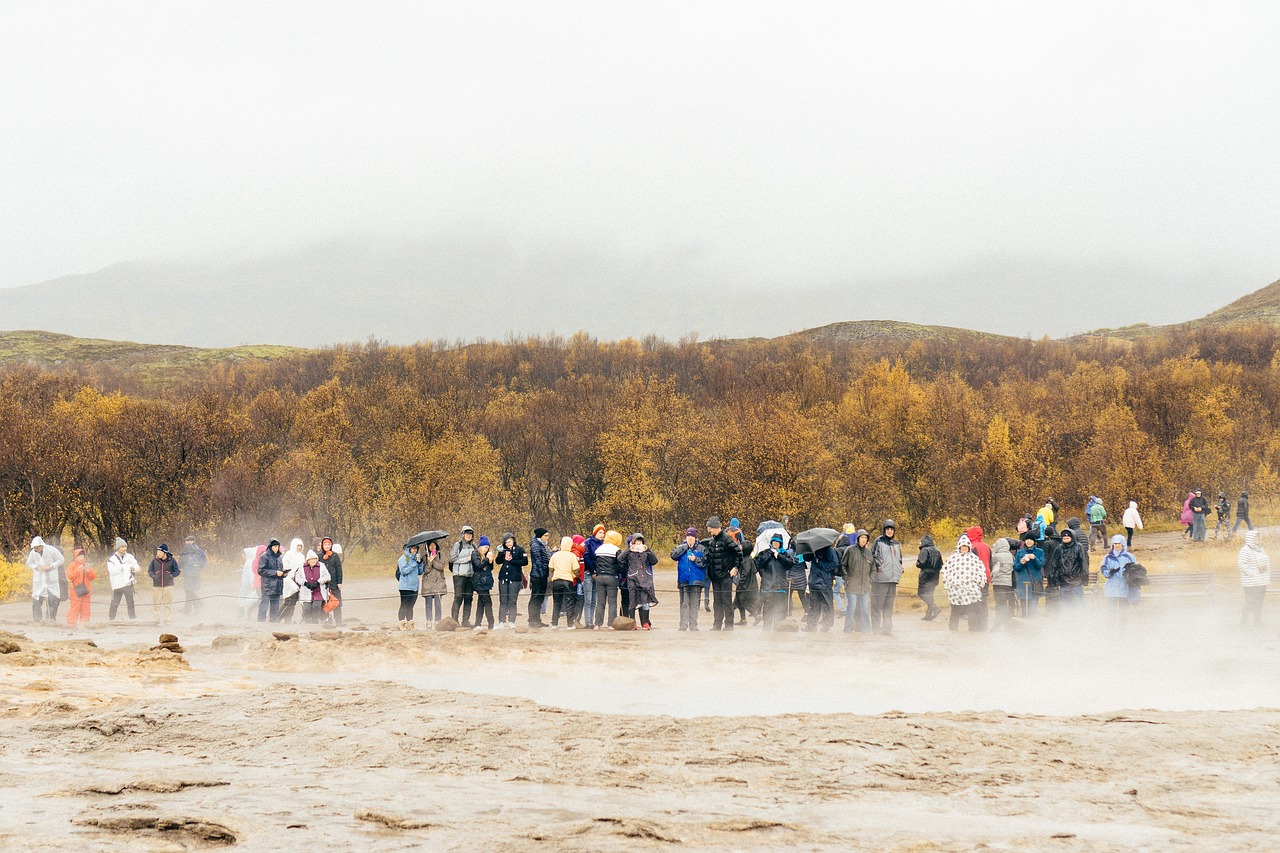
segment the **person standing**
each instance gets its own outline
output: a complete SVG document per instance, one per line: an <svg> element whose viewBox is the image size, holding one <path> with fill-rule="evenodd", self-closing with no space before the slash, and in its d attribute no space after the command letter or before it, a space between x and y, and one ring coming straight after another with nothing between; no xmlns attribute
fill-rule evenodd
<svg viewBox="0 0 1280 853"><path fill-rule="evenodd" d="M1092 496L1090 503L1086 508L1086 514L1090 527L1088 546L1089 550L1092 551L1095 538L1099 545L1105 547L1107 540L1107 512L1101 497Z"/></svg>
<svg viewBox="0 0 1280 853"><path fill-rule="evenodd" d="M1245 542L1238 555L1238 568L1244 593L1244 603L1241 620L1242 626L1247 626L1251 620L1255 627L1260 626L1262 607L1270 580L1270 560L1262 545L1259 531L1248 530L1245 535Z"/></svg>
<svg viewBox="0 0 1280 853"><path fill-rule="evenodd" d="M940 575L946 589L950 606L949 630L957 632L961 618L965 618L970 632L983 630L985 621L977 612L977 607L982 606L982 589L987 583L987 569L973 549L968 535L962 534L958 539L956 552L945 562Z"/></svg>
<svg viewBox="0 0 1280 853"><path fill-rule="evenodd" d="M559 622L562 611L565 615L568 630L574 630L575 588L579 570L579 560L573 549L574 542L571 536L562 536L559 549L551 555L549 563L550 590L553 600L551 628L559 628Z"/></svg>
<svg viewBox="0 0 1280 853"><path fill-rule="evenodd" d="M653 568L658 563L658 556L648 547L643 533L636 532L631 536L628 548L622 558L622 568L626 576L629 593L629 601L636 615L637 628L651 631L650 608L658 604L654 583Z"/></svg>
<svg viewBox="0 0 1280 853"><path fill-rule="evenodd" d="M1083 546L1076 541L1074 531L1068 527L1062 531L1060 537L1061 543L1049 559L1047 574L1047 585L1051 595L1051 601L1075 604L1083 600L1083 590L1088 581L1088 569Z"/></svg>
<svg viewBox="0 0 1280 853"><path fill-rule="evenodd" d="M1190 504L1192 515L1192 542L1205 542L1207 533L1207 519L1209 511L1208 501L1203 497L1201 489L1196 489Z"/></svg>
<svg viewBox="0 0 1280 853"><path fill-rule="evenodd" d="M302 623L319 624L323 615L323 605L328 600L330 575L315 551L308 551L301 572L301 584Z"/></svg>
<svg viewBox="0 0 1280 853"><path fill-rule="evenodd" d="M448 589L445 569L446 565L444 556L440 550L439 541L436 540L428 543L423 565L423 574L421 580L421 593L424 603L425 626L428 630L433 629L442 616L442 600Z"/></svg>
<svg viewBox="0 0 1280 853"><path fill-rule="evenodd" d="M1014 568L1015 596L1021 605L1023 618L1034 618L1037 613L1038 599L1042 596L1043 588L1044 552L1037 544L1037 538L1033 529L1022 533L1021 546L1015 555Z"/></svg>
<svg viewBox="0 0 1280 853"><path fill-rule="evenodd" d="M520 591L527 585L528 579L523 569L529 562L524 548L517 544L514 533L506 533L496 554L496 564L499 568L498 582L499 586L499 600L498 627L504 629L514 629Z"/></svg>
<svg viewBox="0 0 1280 853"><path fill-rule="evenodd" d="M261 595L258 608L258 622L265 622L269 617L272 622L278 622L280 614L280 603L283 589L284 571L280 541L272 539L258 561L257 572L261 579Z"/></svg>
<svg viewBox="0 0 1280 853"><path fill-rule="evenodd" d="M903 572L901 545L896 541L896 525L892 519L887 519L882 527L882 532L875 542L872 550L873 558L871 578L872 588L870 607L870 619L872 630L885 635L891 635L897 587Z"/></svg>
<svg viewBox="0 0 1280 853"><path fill-rule="evenodd" d="M478 560L473 563L472 585L476 596L476 606L474 630L482 629L481 620L487 618L487 626L490 631L494 628L494 613L491 594L494 586L493 568L496 558L487 536L480 536L476 550Z"/></svg>
<svg viewBox="0 0 1280 853"><path fill-rule="evenodd" d="M453 583L453 599L451 613L453 619L462 628L470 627L473 596L473 573L476 560L475 531L470 525L464 525L461 530L462 538L452 546L449 560Z"/></svg>
<svg viewBox="0 0 1280 853"><path fill-rule="evenodd" d="M1215 508L1217 518L1215 527L1214 540L1218 540L1220 531L1225 530L1228 539L1233 536L1233 532L1230 527L1230 518L1231 506L1226 494L1223 490L1218 493L1218 499Z"/></svg>
<svg viewBox="0 0 1280 853"><path fill-rule="evenodd" d="M527 625L532 628L544 627L542 615L549 582L549 566L551 554L549 546L549 530L539 527L534 530L528 551L530 560L529 584L530 594Z"/></svg>
<svg viewBox="0 0 1280 853"><path fill-rule="evenodd" d="M1249 496L1248 490L1243 490L1237 502L1237 508L1236 521L1232 529L1233 533L1237 531L1242 522L1246 524L1249 531L1254 529L1250 519Z"/></svg>
<svg viewBox="0 0 1280 853"><path fill-rule="evenodd" d="M1138 505L1136 501L1131 500L1122 517L1122 524L1126 530L1127 547L1132 547L1134 531L1143 528L1143 523L1138 509Z"/></svg>
<svg viewBox="0 0 1280 853"><path fill-rule="evenodd" d="M734 606L739 615L738 625L745 625L749 614L758 625L761 620L759 605L758 578L751 552L752 548L739 529L736 536L742 549L742 554L734 597Z"/></svg>
<svg viewBox="0 0 1280 853"><path fill-rule="evenodd" d="M869 607L871 588L871 577L873 556L868 532L864 529L857 529L852 542L841 556L841 571L844 579L846 603L844 627L844 633L849 634L855 631L864 634L870 631L870 620Z"/></svg>
<svg viewBox="0 0 1280 853"><path fill-rule="evenodd" d="M732 603L733 580L737 577L742 550L736 539L725 531L718 516L711 516L707 523L708 538L702 541L706 561L708 577L712 586L714 610L712 631L732 631L734 626Z"/></svg>
<svg viewBox="0 0 1280 853"><path fill-rule="evenodd" d="M117 538L114 543L114 551L107 561L108 579L113 594L109 608L109 621L115 621L120 601L125 600L129 619L136 619L134 592L136 578L141 568L133 555L128 553L126 541L122 538Z"/></svg>
<svg viewBox="0 0 1280 853"><path fill-rule="evenodd" d="M85 549L74 549L72 563L67 567L66 572L69 588L69 604L67 616L68 627L76 628L78 623L82 622L87 626L90 621L91 583L97 576L96 570L87 563Z"/></svg>
<svg viewBox="0 0 1280 853"><path fill-rule="evenodd" d="M982 562L986 571L986 581L980 589L981 600L978 604L969 608L971 623L976 619L980 630L986 630L988 623L988 599L991 576L991 548L983 540L984 532L981 526L975 525L965 531L971 543L971 550ZM1069 527L1073 524L1078 530L1079 520L1074 518L1068 521Z"/></svg>
<svg viewBox="0 0 1280 853"><path fill-rule="evenodd" d="M919 570L917 595L927 608L922 621L932 621L940 613L940 609L936 604L935 594L943 564L943 558L931 535L922 535L916 565Z"/></svg>
<svg viewBox="0 0 1280 853"><path fill-rule="evenodd" d="M706 583L705 554L697 538L698 531L694 526L686 530L685 539L674 548L670 555L672 560L676 562L679 593L680 615L679 631L698 631L697 621L700 602Z"/></svg>
<svg viewBox="0 0 1280 853"><path fill-rule="evenodd" d="M198 545L195 535L188 535L185 540L179 563L182 571L185 598L183 614L197 613L201 608L201 587L202 573L207 564L207 553Z"/></svg>
<svg viewBox="0 0 1280 853"><path fill-rule="evenodd" d="M1190 539L1194 523L1194 514L1191 508L1191 503L1196 497L1195 492L1193 491L1188 493L1180 515L1180 523L1185 526L1182 534L1183 538Z"/></svg>
<svg viewBox="0 0 1280 853"><path fill-rule="evenodd" d="M148 568L148 575L152 581L152 596L156 619L161 624L167 624L171 621L172 593L176 578L182 574L181 570L166 544L160 544Z"/></svg>
<svg viewBox="0 0 1280 853"><path fill-rule="evenodd" d="M331 538L327 536L321 539L319 556L320 560L325 566L330 578L328 594L326 600L332 597L336 597L338 602L336 606L329 614L335 626L342 627L342 595L341 586L343 582L343 561L340 549L336 548Z"/></svg>
<svg viewBox="0 0 1280 853"><path fill-rule="evenodd" d="M420 545L405 545L402 555L398 559L395 572L400 600L397 626L399 630L414 630L413 614L421 585L421 579L423 572L423 560L420 554Z"/></svg>
<svg viewBox="0 0 1280 853"><path fill-rule="evenodd" d="M594 629L611 626L619 614L619 596L621 588L625 585L626 569L623 563L623 540L620 532L609 530L594 550L595 573L594 578L594 614L584 614L580 620L584 627L590 626ZM623 615L630 616L631 612L624 603ZM629 590L625 600L630 601ZM595 541L593 536L588 542Z"/></svg>
<svg viewBox="0 0 1280 853"><path fill-rule="evenodd" d="M1016 600L1013 587L1014 561L1014 551L1018 542L1005 538L997 538L992 546L991 583L994 597L995 617L991 630L999 630L1008 623L1016 612Z"/></svg>
<svg viewBox="0 0 1280 853"><path fill-rule="evenodd" d="M809 572L809 607L806 630L811 632L819 629L824 633L828 632L834 623L833 586L835 575L839 568L839 562L832 546L824 546L807 555L806 562L812 563Z"/></svg>
<svg viewBox="0 0 1280 853"><path fill-rule="evenodd" d="M595 555L606 540L605 524L598 524L593 529L592 536L584 541L582 577L579 586L582 600L579 621L587 628L598 627L595 621L597 594L597 568ZM632 608L625 603L627 594L623 592L624 608L629 616ZM618 534L619 543L622 535Z"/></svg>
<svg viewBox="0 0 1280 853"><path fill-rule="evenodd" d="M1112 612L1113 620L1117 622L1122 620L1130 604L1131 594L1125 574L1128 567L1136 562L1134 556L1127 550L1124 536L1117 534L1112 539L1111 546L1100 565L1100 573L1106 580L1103 592Z"/></svg>
<svg viewBox="0 0 1280 853"><path fill-rule="evenodd" d="M42 612L47 613L47 619L51 621L56 620L61 598L61 586L64 582L65 558L58 549L45 543L41 537L37 536L32 539L26 565L32 572L32 605L33 621L37 623L42 622Z"/></svg>
<svg viewBox="0 0 1280 853"><path fill-rule="evenodd" d="M282 555L282 563L285 574L282 587L281 608L279 622L287 624L292 623L295 610L301 596L301 570L305 561L304 544L301 538L295 538L291 541L289 550Z"/></svg>

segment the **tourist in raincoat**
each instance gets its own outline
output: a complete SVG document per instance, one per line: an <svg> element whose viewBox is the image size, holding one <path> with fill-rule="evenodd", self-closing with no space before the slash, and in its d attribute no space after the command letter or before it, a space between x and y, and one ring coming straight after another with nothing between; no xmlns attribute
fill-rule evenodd
<svg viewBox="0 0 1280 853"><path fill-rule="evenodd" d="M261 593L258 610L258 622L265 622L269 617L272 622L278 621L280 616L280 604L285 575L280 542L272 538L258 560L257 572L261 579Z"/></svg>
<svg viewBox="0 0 1280 853"><path fill-rule="evenodd" d="M1024 618L1035 618L1037 611L1038 600L1043 594L1044 551L1037 545L1037 538L1033 529L1022 534L1021 546L1015 555L1014 564L1014 593L1021 607L1021 613Z"/></svg>
<svg viewBox="0 0 1280 853"><path fill-rule="evenodd" d="M147 572L152 582L152 597L154 614L159 624L166 624L171 621L172 595L176 578L183 573L166 543L158 545L154 558L150 562Z"/></svg>
<svg viewBox="0 0 1280 853"><path fill-rule="evenodd" d="M398 582L400 601L398 616L398 630L414 630L413 614L419 592L423 570L423 559L419 554L420 548L417 544L403 548L403 553L398 559L395 575Z"/></svg>
<svg viewBox="0 0 1280 853"><path fill-rule="evenodd" d="M115 621L119 605L122 599L126 602L128 618L136 619L135 601L134 596L136 579L141 569L135 558L127 549L127 542L122 538L117 538L114 543L114 550L107 562L108 578L112 593L108 617L110 621Z"/></svg>
<svg viewBox="0 0 1280 853"><path fill-rule="evenodd" d="M420 592L424 601L425 618L427 629L433 629L442 616L442 606L443 596L448 592L448 584L445 570L446 562L437 540L427 544L427 550L424 560Z"/></svg>
<svg viewBox="0 0 1280 853"><path fill-rule="evenodd" d="M648 547L644 535L638 532L632 535L630 543L622 558L622 566L626 574L630 603L633 608L638 629L651 630L650 608L658 604L654 583L653 567L658 563L658 556Z"/></svg>
<svg viewBox="0 0 1280 853"><path fill-rule="evenodd" d="M1248 530L1245 535L1245 543L1238 555L1238 566L1245 599L1242 614L1242 625L1247 625L1251 620L1254 627L1260 626L1261 612L1270 579L1270 560L1262 545L1260 533L1254 530Z"/></svg>
<svg viewBox="0 0 1280 853"><path fill-rule="evenodd" d="M982 605L982 590L987 584L987 569L979 556L974 552L969 537L963 533L958 539L956 551L945 561L941 574L941 580L946 589L950 605L949 628L952 632L958 630L960 619L965 618L969 631L981 631L984 627L984 620L977 611Z"/></svg>
<svg viewBox="0 0 1280 853"><path fill-rule="evenodd" d="M1126 547L1132 547L1134 532L1143 528L1143 523L1138 509L1138 505L1136 501L1130 500L1128 506L1122 516L1122 524L1126 531Z"/></svg>
<svg viewBox="0 0 1280 853"><path fill-rule="evenodd" d="M34 623L42 621L42 611L47 613L47 619L51 621L56 620L61 598L61 585L64 581L65 558L58 549L45 543L41 537L37 536L32 539L26 565L32 572L32 610Z"/></svg>
<svg viewBox="0 0 1280 853"><path fill-rule="evenodd" d="M296 606L300 599L301 586L298 581L298 573L305 561L305 547L302 539L295 538L291 541L289 550L282 554L282 563L285 574L283 581L281 597L281 609L279 621L287 624L292 622Z"/></svg>
<svg viewBox="0 0 1280 853"><path fill-rule="evenodd" d="M87 626L90 621L91 583L97 576L96 570L87 563L85 549L74 549L72 563L65 569L69 587L69 603L67 615L67 625L74 629L81 621Z"/></svg>
<svg viewBox="0 0 1280 853"><path fill-rule="evenodd" d="M1100 565L1100 573L1106 580L1103 592L1113 612L1118 614L1129 607L1131 603L1136 603L1141 588L1135 584L1131 589L1125 574L1128 567L1136 563L1134 556L1127 550L1124 535L1117 534L1111 538L1111 546Z"/></svg>
<svg viewBox="0 0 1280 853"><path fill-rule="evenodd" d="M698 541L698 530L690 526L686 531L684 540L675 547L671 553L671 559L676 562L680 609L680 618L679 631L698 631L697 621L700 602L707 581L706 577L704 553Z"/></svg>
<svg viewBox="0 0 1280 853"><path fill-rule="evenodd" d="M841 556L841 571L844 582L844 594L846 598L844 633L869 633L871 628L869 609L871 586L872 556L869 533L864 529L858 529L853 537L853 541Z"/></svg>

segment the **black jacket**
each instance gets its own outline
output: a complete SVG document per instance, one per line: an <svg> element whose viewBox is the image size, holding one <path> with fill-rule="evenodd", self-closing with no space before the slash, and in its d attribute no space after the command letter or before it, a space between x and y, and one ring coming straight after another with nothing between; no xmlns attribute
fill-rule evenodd
<svg viewBox="0 0 1280 853"><path fill-rule="evenodd" d="M769 548L754 556L754 564L759 577L761 591L767 592L779 592L788 589L788 572L795 563L794 554L788 550L781 550L776 553Z"/></svg>
<svg viewBox="0 0 1280 853"><path fill-rule="evenodd" d="M1190 502L1190 508L1194 516L1195 515L1207 516L1209 507L1208 502L1203 496L1196 496Z"/></svg>
<svg viewBox="0 0 1280 853"><path fill-rule="evenodd" d="M530 544L529 553L531 562L530 577L544 579L549 576L549 566L550 552L546 544L539 539L533 539Z"/></svg>
<svg viewBox="0 0 1280 853"><path fill-rule="evenodd" d="M730 578L731 571L739 566L742 556L742 548L733 536L729 535L727 531L721 530L720 534L701 541L704 549L708 577L713 581L724 581Z"/></svg>
<svg viewBox="0 0 1280 853"><path fill-rule="evenodd" d="M322 555L321 560L330 574L329 586L333 587L340 586L343 582L343 567L342 556L335 551L329 553L327 557Z"/></svg>
<svg viewBox="0 0 1280 853"><path fill-rule="evenodd" d="M929 534L921 537L921 545L916 564L919 570L919 584L934 582L938 580L943 564L943 559L939 550L935 547L933 539Z"/></svg>
<svg viewBox="0 0 1280 853"><path fill-rule="evenodd" d="M496 563L500 567L498 580L505 581L521 582L524 578L523 567L528 564L528 558L523 547L513 543L511 550L511 560L505 559L506 549L502 546L497 550Z"/></svg>
<svg viewBox="0 0 1280 853"><path fill-rule="evenodd" d="M1060 544L1048 560L1046 574L1049 588L1072 587L1081 587L1087 584L1089 571L1084 547L1076 541L1070 545Z"/></svg>
<svg viewBox="0 0 1280 853"><path fill-rule="evenodd" d="M259 559L257 572L261 577L261 592L263 596L281 596L283 587L283 577L278 575L277 572L283 572L282 556L268 548Z"/></svg>

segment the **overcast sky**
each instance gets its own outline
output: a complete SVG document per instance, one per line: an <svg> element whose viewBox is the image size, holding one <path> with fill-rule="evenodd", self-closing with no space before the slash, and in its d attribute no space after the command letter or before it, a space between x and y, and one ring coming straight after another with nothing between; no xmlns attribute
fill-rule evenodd
<svg viewBox="0 0 1280 853"><path fill-rule="evenodd" d="M745 285L806 286L945 273L994 257L1069 267L1132 269L1143 293L1111 294L1132 310L1170 297L1155 280L1210 285L1205 311L1280 277L1280 3L697 3L528 2L68 3L7 1L0 16L0 285L20 285L135 258L270 252L344 234L423 235L483 230L537 246L567 243L626 254L685 252ZM1171 317L1119 316L1114 323Z"/></svg>

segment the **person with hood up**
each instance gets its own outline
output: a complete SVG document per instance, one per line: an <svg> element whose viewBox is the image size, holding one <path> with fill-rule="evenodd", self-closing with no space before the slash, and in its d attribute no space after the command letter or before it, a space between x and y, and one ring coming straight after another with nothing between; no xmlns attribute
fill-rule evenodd
<svg viewBox="0 0 1280 853"><path fill-rule="evenodd" d="M1226 531L1226 536L1229 540L1233 535L1230 525L1230 521L1231 505L1224 490L1218 493L1218 499L1214 509L1216 513L1216 522L1214 536L1215 542L1219 537L1219 533L1224 530Z"/></svg>
<svg viewBox="0 0 1280 853"><path fill-rule="evenodd" d="M1037 611L1037 603L1043 592L1044 551L1037 545L1037 538L1033 529L1022 533L1021 546L1014 557L1014 591L1024 618L1035 618Z"/></svg>
<svg viewBox="0 0 1280 853"><path fill-rule="evenodd" d="M424 602L425 627L429 630L434 628L436 623L442 618L443 609L442 605L443 597L449 590L446 575L446 561L438 540L433 540L427 544L427 551L423 561L423 574L421 580L420 593Z"/></svg>
<svg viewBox="0 0 1280 853"><path fill-rule="evenodd" d="M1002 537L996 539L992 547L990 581L994 596L995 618L991 630L998 630L1005 626L1016 613L1016 600L1013 587L1014 561L1014 551L1018 541Z"/></svg>
<svg viewBox="0 0 1280 853"><path fill-rule="evenodd" d="M341 588L343 581L343 562L340 548L336 548L331 537L326 536L321 539L318 555L320 560L324 565L330 577L328 595L325 599L336 597L338 602L336 606L329 614L334 625L340 627L342 623L342 593Z"/></svg>
<svg viewBox="0 0 1280 853"><path fill-rule="evenodd" d="M136 619L134 592L136 578L140 571L140 567L135 558L127 549L127 542L122 538L116 538L113 552L107 562L108 579L112 592L112 597L109 609L109 621L115 621L120 601L125 600L129 619Z"/></svg>
<svg viewBox="0 0 1280 853"><path fill-rule="evenodd" d="M156 619L161 624L167 624L171 619L172 595L175 579L182 574L181 570L166 544L160 544L156 550L155 557L151 560L147 572L152 581L152 598Z"/></svg>
<svg viewBox="0 0 1280 853"><path fill-rule="evenodd" d="M300 571L299 583L302 588L300 595L302 606L302 623L319 624L323 615L323 605L329 598L329 584L331 576L315 551L307 551L304 564Z"/></svg>
<svg viewBox="0 0 1280 853"><path fill-rule="evenodd" d="M611 626L618 615L619 590L626 580L626 569L623 563L623 539L619 531L606 531L594 551L595 572L594 585L594 613L582 619L583 624L594 629Z"/></svg>
<svg viewBox="0 0 1280 853"><path fill-rule="evenodd" d="M982 590L987 584L987 569L973 549L967 534L962 534L958 539L956 551L945 562L940 576L946 589L950 605L949 626L950 631L957 631L962 617L966 620L970 631L982 631L984 620L975 611L982 603Z"/></svg>
<svg viewBox="0 0 1280 853"><path fill-rule="evenodd" d="M304 542L299 538L293 538L290 544L289 550L282 555L282 563L285 573L282 587L281 608L279 622L288 624L292 622L296 606L300 600L302 587L299 582L300 572L305 561Z"/></svg>
<svg viewBox="0 0 1280 853"><path fill-rule="evenodd" d="M971 613L975 615L982 630L986 630L988 623L988 590L991 578L991 548L983 540L983 529L976 525L969 528L965 533L969 537L973 553L977 555L982 562L987 572L987 583L982 586L981 593L982 598L979 606L971 608ZM1078 520L1072 519L1078 526Z"/></svg>
<svg viewBox="0 0 1280 853"><path fill-rule="evenodd" d="M1208 501L1203 496L1201 489L1196 489L1194 495L1189 504L1192 514L1192 529L1191 538L1193 542L1205 542L1207 533L1207 519L1209 511Z"/></svg>
<svg viewBox="0 0 1280 853"><path fill-rule="evenodd" d="M395 571L400 599L398 615L398 630L414 630L413 614L420 588L423 571L423 560L419 553L421 547L416 545L405 546L402 554L398 559Z"/></svg>
<svg viewBox="0 0 1280 853"><path fill-rule="evenodd" d="M809 571L809 605L806 630L811 632L819 629L824 633L828 632L834 623L833 584L835 576L839 569L839 562L834 549L830 546L825 546L805 555L805 561L811 564Z"/></svg>
<svg viewBox="0 0 1280 853"><path fill-rule="evenodd" d="M91 583L97 576L96 570L87 563L85 550L77 548L73 553L73 562L65 569L69 586L69 604L67 616L68 627L75 628L80 621L87 625L90 621Z"/></svg>
<svg viewBox="0 0 1280 853"><path fill-rule="evenodd" d="M943 563L943 558L931 535L925 534L921 539L916 565L919 571L917 595L927 608L922 621L933 621L941 611L936 605L935 594Z"/></svg>
<svg viewBox="0 0 1280 853"><path fill-rule="evenodd" d="M258 622L265 622L269 618L273 623L279 620L281 599L285 574L281 552L281 544L277 539L271 539L258 561L257 572L261 579L261 594L258 610Z"/></svg>
<svg viewBox="0 0 1280 853"><path fill-rule="evenodd" d="M736 519L731 522L730 532L736 531L735 538L737 538L742 549L742 555L739 565L739 573L737 578L733 604L739 615L738 625L745 625L749 614L758 625L762 618L759 609L758 577L751 554L752 548L741 529L732 526Z"/></svg>
<svg viewBox="0 0 1280 853"><path fill-rule="evenodd" d="M65 557L58 549L45 543L41 537L37 536L32 539L26 565L32 572L32 605L33 621L39 623L42 619L42 612L47 612L47 619L51 621L56 620L61 598L61 586L64 581Z"/></svg>
<svg viewBox="0 0 1280 853"><path fill-rule="evenodd" d="M562 612L565 616L568 630L574 630L575 589L579 572L579 558L573 551L574 544L572 536L562 536L559 549L552 553L549 562L550 589L553 600L551 626L554 630L559 627L559 622Z"/></svg>
<svg viewBox="0 0 1280 853"><path fill-rule="evenodd" d="M1135 530L1143 529L1143 523L1138 509L1138 505L1136 501L1130 500L1128 506L1122 516L1122 524L1126 531L1126 547L1131 547L1133 542L1133 537Z"/></svg>
<svg viewBox="0 0 1280 853"><path fill-rule="evenodd" d="M758 549L754 559L756 570L760 578L763 600L763 627L765 631L773 630L778 623L786 618L790 594L789 573L796 562L795 554L785 547L786 535L783 529L772 529L761 534L768 536L768 548Z"/></svg>
<svg viewBox="0 0 1280 853"><path fill-rule="evenodd" d="M1262 607L1270 580L1270 560L1262 545L1260 533L1254 530L1248 530L1245 535L1245 542L1238 555L1238 568L1244 593L1244 603L1241 620L1242 626L1247 626L1251 619L1255 627L1260 626Z"/></svg>
<svg viewBox="0 0 1280 853"><path fill-rule="evenodd" d="M530 597L529 601L527 623L530 628L540 628L544 626L542 616L549 583L549 565L551 554L549 543L550 532L545 528L539 527L534 530L528 551L530 561L529 582Z"/></svg>
<svg viewBox="0 0 1280 853"><path fill-rule="evenodd" d="M793 598L798 599L801 610L801 616L806 622L809 610L808 587L808 571L807 564L798 551L791 549L794 559L793 563L788 572L787 576L788 592L786 600L786 617L790 618L793 605Z"/></svg>
<svg viewBox="0 0 1280 853"><path fill-rule="evenodd" d="M487 626L490 631L495 625L491 593L494 585L494 579L492 571L496 556L492 550L490 540L485 536L481 536L476 550L480 560L473 564L472 586L476 595L476 605L474 630L482 629L481 620L487 618Z"/></svg>
<svg viewBox="0 0 1280 853"><path fill-rule="evenodd" d="M636 614L637 629L651 630L650 609L658 604L654 583L653 567L658 563L658 556L648 548L644 535L638 532L632 535L627 549L622 558L622 567L626 574L630 603Z"/></svg>
<svg viewBox="0 0 1280 853"><path fill-rule="evenodd" d="M1107 538L1107 527L1106 523L1107 513L1101 497L1091 496L1085 511L1090 527L1088 542L1088 549L1092 551L1095 538L1099 545L1105 545Z"/></svg>
<svg viewBox="0 0 1280 853"><path fill-rule="evenodd" d="M870 604L870 618L872 630L887 635L892 634L892 622L898 583L903 573L902 549L896 538L896 525L892 519L887 519L882 527L882 533L875 541L872 550L872 590Z"/></svg>
<svg viewBox="0 0 1280 853"><path fill-rule="evenodd" d="M1195 498L1195 492L1191 491L1184 502L1180 517L1180 523L1185 526L1181 535L1189 540L1194 521L1194 515L1191 507L1191 503Z"/></svg>
<svg viewBox="0 0 1280 853"><path fill-rule="evenodd" d="M676 562L680 609L680 618L679 631L698 631L697 623L699 604L707 581L705 567L705 554L698 540L698 530L694 527L688 527L684 540L675 546L670 555L671 559Z"/></svg>
<svg viewBox="0 0 1280 853"><path fill-rule="evenodd" d="M1074 603L1082 600L1084 588L1087 584L1089 575L1086 556L1082 545L1076 541L1074 531L1068 527L1060 533L1061 543L1049 559L1047 574L1047 586L1053 601Z"/></svg>
<svg viewBox="0 0 1280 853"><path fill-rule="evenodd" d="M1128 567L1136 563L1134 556L1127 550L1124 535L1116 534L1111 541L1111 546L1100 565L1100 574L1106 581L1103 592L1113 612L1118 618L1131 603L1131 596L1138 593L1138 586L1130 590L1125 574Z"/></svg>
<svg viewBox="0 0 1280 853"><path fill-rule="evenodd" d="M1052 532L1056 532L1055 519L1059 507L1051 496L1046 501L1045 505L1039 510L1035 518L1035 525L1040 528L1040 535L1036 538L1041 541Z"/></svg>
<svg viewBox="0 0 1280 853"><path fill-rule="evenodd" d="M871 588L872 554L869 533L864 529L857 529L851 538L851 543L840 556L840 569L844 584L844 595L846 600L845 617L843 630L846 635L856 631L861 634L869 633L871 626L869 610Z"/></svg>
<svg viewBox="0 0 1280 853"><path fill-rule="evenodd" d="M702 540L707 569L707 574L713 589L714 613L712 631L732 631L734 627L732 600L733 584L739 572L739 566L742 556L742 548L735 537L722 528L719 516L711 516L707 523L708 538Z"/></svg>
<svg viewBox="0 0 1280 853"><path fill-rule="evenodd" d="M473 598L473 574L476 558L475 531L470 525L464 525L461 530L462 538L452 545L449 561L453 585L452 619L464 628L470 627Z"/></svg>
<svg viewBox="0 0 1280 853"><path fill-rule="evenodd" d="M1250 520L1249 495L1248 490L1243 490L1237 502L1236 521L1232 529L1233 533L1237 531L1242 522L1247 525L1247 529L1251 531L1254 529Z"/></svg>
<svg viewBox="0 0 1280 853"><path fill-rule="evenodd" d="M518 599L520 592L529 583L523 568L529 563L524 548L517 544L514 533L507 533L503 538L501 546L496 553L496 565L500 566L498 575L499 599L498 627L504 629L515 629Z"/></svg>
<svg viewBox="0 0 1280 853"><path fill-rule="evenodd" d="M586 571L586 553L588 538L580 534L573 534L572 539L572 552L578 560L578 568L575 583L575 594L571 603L574 607L567 613L570 621L581 625L583 592L581 587ZM626 615L630 616L630 611L627 605L627 595L625 583L621 587L622 609ZM595 614L591 614L587 619L592 619ZM621 543L621 535L619 534L618 539Z"/></svg>
<svg viewBox="0 0 1280 853"><path fill-rule="evenodd" d="M187 535L179 561L182 572L185 598L183 611L186 615L201 610L201 583L203 571L207 564L207 553L198 545L195 535Z"/></svg>

